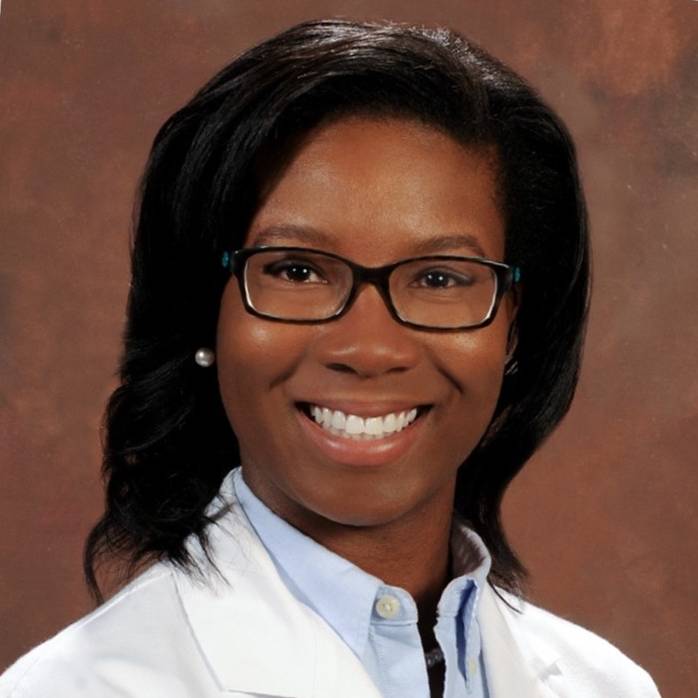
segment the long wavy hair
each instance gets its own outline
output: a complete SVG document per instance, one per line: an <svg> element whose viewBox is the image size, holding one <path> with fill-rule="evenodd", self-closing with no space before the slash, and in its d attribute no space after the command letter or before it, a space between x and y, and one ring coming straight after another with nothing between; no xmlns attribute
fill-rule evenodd
<svg viewBox="0 0 698 698"><path fill-rule="evenodd" d="M493 558L490 582L521 595L527 571L508 544L501 521L500 504L507 486L567 412L577 383L589 298L589 250L586 210L573 141L560 118L521 77L469 40L452 31L391 23L327 20L302 23L246 51L221 70L189 102L166 121L155 138L138 194L132 245L132 274L118 388L111 395L104 415L104 471L107 507L85 543L84 568L88 585L98 603L104 599L96 576L99 564L115 561L124 582L147 561L165 559L189 571L196 567L184 543L193 534L206 549L207 505L218 492L223 478L239 461L238 443L223 408L214 371L201 371L192 359L199 346L214 345L220 298L228 275L219 263L222 251L241 247L262 190L295 140L325 121L356 113L414 119L445 132L467 147L494 146L498 157L500 199L506 227L505 261L523 268L523 284L515 327L516 349L506 368L500 396L490 427L459 470L454 507L483 538Z"/></svg>

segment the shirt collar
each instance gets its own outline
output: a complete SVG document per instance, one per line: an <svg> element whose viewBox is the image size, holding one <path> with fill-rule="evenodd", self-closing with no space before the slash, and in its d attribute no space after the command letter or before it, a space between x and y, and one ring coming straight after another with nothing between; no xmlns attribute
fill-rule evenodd
<svg viewBox="0 0 698 698"><path fill-rule="evenodd" d="M366 647L376 597L386 589L382 580L367 573L352 563L329 550L301 532L272 511L256 496L245 482L242 467L233 472L233 487L244 512L270 555L280 575L293 594L327 621L358 657L362 657ZM438 607L439 616L461 617L466 638L474 637L473 628L477 614L477 605L491 567L491 556L479 535L472 531L458 514L454 514L451 538L452 570L457 576L451 580L443 592ZM463 595L474 591L473 603L463 604ZM479 651L479 643L469 642L468 656L476 646Z"/></svg>
<svg viewBox="0 0 698 698"><path fill-rule="evenodd" d="M301 532L272 511L253 493L244 480L241 467L234 473L233 482L237 497L246 515L270 555L282 578L295 596L325 619L351 648L358 657L362 656L367 642L374 600L382 584L381 580L365 572L352 563L329 550Z"/></svg>

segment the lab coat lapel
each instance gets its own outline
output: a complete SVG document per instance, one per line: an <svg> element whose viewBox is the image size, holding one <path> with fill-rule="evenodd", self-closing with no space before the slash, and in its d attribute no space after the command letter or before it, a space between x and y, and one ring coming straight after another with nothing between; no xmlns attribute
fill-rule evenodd
<svg viewBox="0 0 698 698"><path fill-rule="evenodd" d="M295 599L283 582L266 550L233 497L229 510L211 529L210 540L212 555L220 574L215 573L203 552L195 547L192 551L203 570L207 572L205 581L176 574L178 591L191 628L206 661L222 690L291 698L357 698L380 698L380 694L356 656L321 617Z"/></svg>
<svg viewBox="0 0 698 698"><path fill-rule="evenodd" d="M489 585L485 585L482 591L478 618L481 632L484 661L490 698L556 698L556 694L546 684L547 677L559 672L556 662L558 655L553 649L545 646L522 641L521 632L517 633L517 613L508 608ZM508 597L515 604L514 597Z"/></svg>

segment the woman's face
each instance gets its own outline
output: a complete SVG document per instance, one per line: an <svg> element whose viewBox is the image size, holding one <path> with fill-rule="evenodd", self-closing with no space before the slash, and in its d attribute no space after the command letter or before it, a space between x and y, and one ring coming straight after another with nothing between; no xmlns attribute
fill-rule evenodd
<svg viewBox="0 0 698 698"><path fill-rule="evenodd" d="M475 447L489 424L501 388L508 330L515 309L510 297L505 298L493 323L484 328L444 333L405 327L394 321L375 287L364 285L350 310L338 320L316 325L289 324L262 319L246 313L235 278L224 289L218 325L217 369L223 403L239 443L246 480L259 497L284 518L296 524L327 519L347 526L382 525L437 506L451 509L457 469ZM377 120L354 117L318 128L302 141L284 172L274 182L252 222L244 246L267 244L318 248L372 267L423 254L430 243L435 253L503 259L504 223L496 197L495 164L486 151L467 149L435 129L408 120ZM329 432L314 422L303 406L310 404L369 418L429 406L413 423L398 433L372 440L358 440Z"/></svg>

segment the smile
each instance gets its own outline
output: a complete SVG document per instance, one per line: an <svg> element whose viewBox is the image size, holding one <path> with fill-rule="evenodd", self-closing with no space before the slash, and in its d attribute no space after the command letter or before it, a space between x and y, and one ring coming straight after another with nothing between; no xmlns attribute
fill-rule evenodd
<svg viewBox="0 0 698 698"><path fill-rule="evenodd" d="M364 416L313 403L296 403L296 410L302 430L317 449L333 462L353 466L380 466L396 462L407 452L423 430L420 426L428 421L424 418L431 410L432 405L420 405L409 408L405 406L383 414L376 414L377 410L354 408L355 411L364 412Z"/></svg>
<svg viewBox="0 0 698 698"><path fill-rule="evenodd" d="M315 422L328 432L347 438L358 439L379 439L389 434L401 431L415 420L418 415L418 407L396 413L390 413L382 416L362 417L358 415L345 413L339 410L335 410L318 405L309 405L308 410Z"/></svg>

